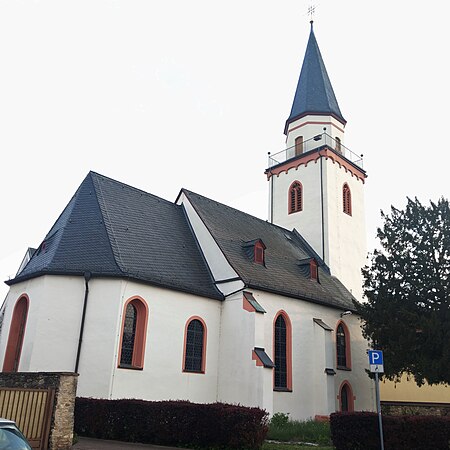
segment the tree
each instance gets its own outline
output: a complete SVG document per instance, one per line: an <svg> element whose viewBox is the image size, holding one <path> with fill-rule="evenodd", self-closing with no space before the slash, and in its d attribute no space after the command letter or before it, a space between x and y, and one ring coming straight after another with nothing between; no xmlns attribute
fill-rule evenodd
<svg viewBox="0 0 450 450"><path fill-rule="evenodd" d="M430 202L430 206L423 206L417 199L413 200L408 198L405 210L401 210L391 207L391 215L381 213L384 224L376 233L382 247L371 254L369 265L363 268L365 302L355 302L355 306L361 317L363 335L371 341L374 348L383 350L385 375L389 379L397 381L402 373L413 375L416 382L420 387L426 380L429 384L450 383L450 209L448 200L442 198L436 203Z"/></svg>

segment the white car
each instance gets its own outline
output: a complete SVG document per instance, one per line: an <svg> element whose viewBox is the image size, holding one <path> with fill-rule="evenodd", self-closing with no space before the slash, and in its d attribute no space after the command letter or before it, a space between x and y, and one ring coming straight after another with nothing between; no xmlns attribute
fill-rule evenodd
<svg viewBox="0 0 450 450"><path fill-rule="evenodd" d="M0 450L32 450L32 449L26 439L17 426L15 422L7 419L0 418Z"/></svg>

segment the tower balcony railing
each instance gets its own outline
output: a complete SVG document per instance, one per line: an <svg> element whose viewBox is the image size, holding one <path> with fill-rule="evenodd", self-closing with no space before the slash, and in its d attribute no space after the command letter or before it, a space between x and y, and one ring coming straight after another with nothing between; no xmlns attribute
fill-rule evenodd
<svg viewBox="0 0 450 450"><path fill-rule="evenodd" d="M339 139L334 138L325 132L324 132L307 140L274 154L269 153L268 162L270 168L283 163L289 160L300 156L311 151L323 148L329 148L338 154L342 156L363 170L363 154L359 155L353 152L342 144Z"/></svg>

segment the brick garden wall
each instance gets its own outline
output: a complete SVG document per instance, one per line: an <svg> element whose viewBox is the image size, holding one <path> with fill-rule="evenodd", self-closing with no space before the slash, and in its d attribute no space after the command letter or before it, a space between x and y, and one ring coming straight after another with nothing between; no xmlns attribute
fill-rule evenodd
<svg viewBox="0 0 450 450"><path fill-rule="evenodd" d="M74 417L74 409L77 385L78 375L74 373L40 372L18 372L16 373L0 373L0 387L11 388L46 389L50 388L55 390L55 396L51 424L49 440L49 450L68 450L72 448Z"/></svg>

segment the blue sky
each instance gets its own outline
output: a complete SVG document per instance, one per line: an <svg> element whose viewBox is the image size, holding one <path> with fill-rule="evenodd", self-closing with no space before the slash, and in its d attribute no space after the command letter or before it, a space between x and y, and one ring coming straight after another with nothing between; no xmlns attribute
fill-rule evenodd
<svg viewBox="0 0 450 450"><path fill-rule="evenodd" d="M21 1L0 1L0 146L2 153L0 192L3 209L0 238L0 278L13 277L27 248L38 246L90 169L170 200L174 200L182 186L265 219L267 218L267 182L264 175L268 153L284 149L283 127L289 113L309 33L308 1L204 0L133 0ZM407 196L419 198L423 202L449 196L447 126L449 122L450 89L448 55L450 6L447 1L412 2L404 0L371 2L322 0L317 2L314 29L341 110L347 122L344 144L357 154L364 153L364 165L369 175L366 184L366 206L368 250L373 249L381 209L388 211L391 205L403 208ZM0 285L0 300L6 296L7 285Z"/></svg>

